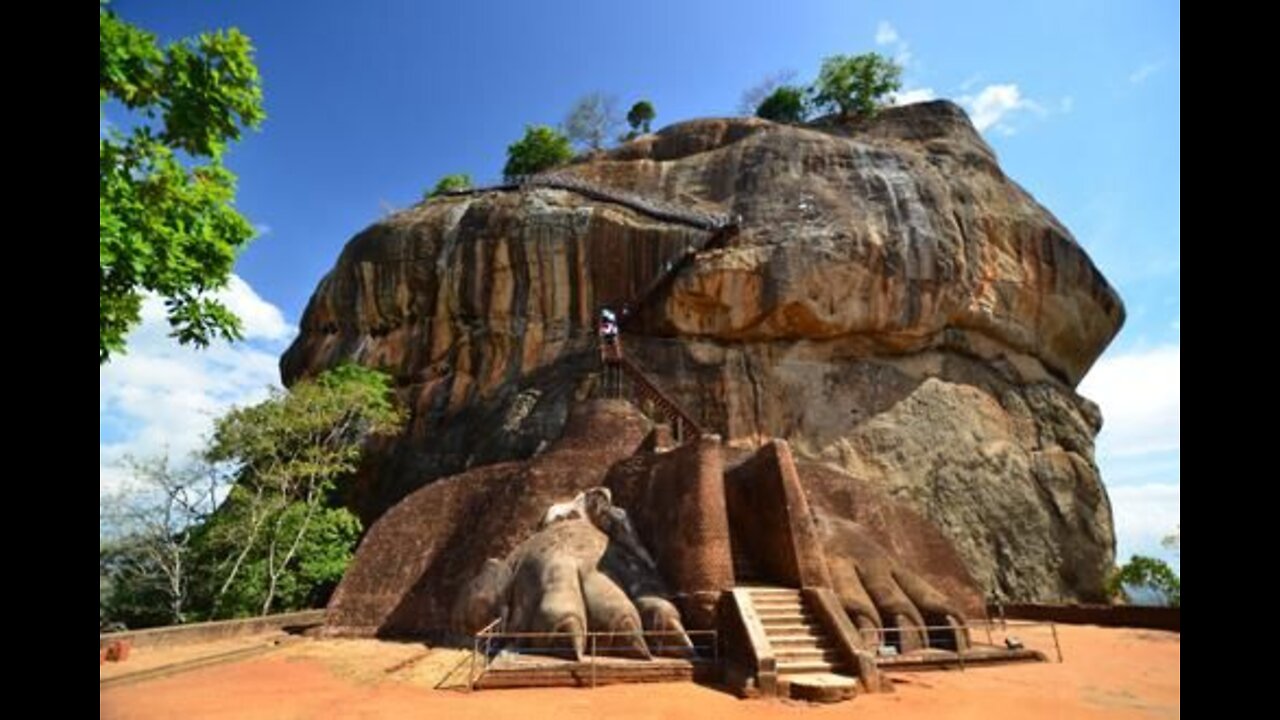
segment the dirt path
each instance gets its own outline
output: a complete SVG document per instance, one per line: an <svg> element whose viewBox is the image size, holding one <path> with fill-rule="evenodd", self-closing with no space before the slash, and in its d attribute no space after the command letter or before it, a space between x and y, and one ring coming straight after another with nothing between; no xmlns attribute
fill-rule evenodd
<svg viewBox="0 0 1280 720"><path fill-rule="evenodd" d="M860 696L851 703L817 707L784 701L741 700L717 690L690 684L632 685L585 689L496 690L472 694L432 689L451 668L466 660L466 653L451 650L431 651L419 644L366 641L319 641L291 647L264 657L194 671L162 679L101 691L100 716L113 719L192 718L428 718L550 720L609 717L627 720L822 717L847 717L856 709L858 720L930 718L1020 719L1030 717L1113 718L1175 718L1180 716L1180 635L1173 633L1078 626L1059 626L1066 662L894 675L895 693Z"/></svg>

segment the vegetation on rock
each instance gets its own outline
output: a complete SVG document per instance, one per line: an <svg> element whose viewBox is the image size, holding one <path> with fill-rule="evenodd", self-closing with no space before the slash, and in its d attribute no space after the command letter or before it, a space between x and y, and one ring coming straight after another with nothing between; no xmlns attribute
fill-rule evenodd
<svg viewBox="0 0 1280 720"><path fill-rule="evenodd" d="M471 175L464 173L446 175L440 179L432 189L426 193L425 199L429 199L452 192L469 189L473 187L473 183Z"/></svg>
<svg viewBox="0 0 1280 720"><path fill-rule="evenodd" d="M797 86L783 86L778 88L760 103L755 112L756 116L776 122L796 124L804 122L808 115L808 109L805 97L805 90Z"/></svg>
<svg viewBox="0 0 1280 720"><path fill-rule="evenodd" d="M818 77L811 89L814 107L821 110L838 111L842 116L863 115L872 115L883 103L884 98L901 87L901 66L876 53L866 53L855 56L837 55L825 58Z"/></svg>
<svg viewBox="0 0 1280 720"><path fill-rule="evenodd" d="M646 134L651 132L651 123L656 117L656 112L654 106L648 100L642 100L637 102L632 106L627 115L627 121L630 127L632 135Z"/></svg>
<svg viewBox="0 0 1280 720"><path fill-rule="evenodd" d="M563 132L571 142L582 145L591 150L600 150L608 138L612 137L621 123L618 114L616 97L599 92L592 92L578 99L571 108L563 124Z"/></svg>
<svg viewBox="0 0 1280 720"><path fill-rule="evenodd" d="M507 152L508 159L503 171L504 177L509 181L521 176L533 174L568 162L573 156L573 150L568 137L553 128L543 125L529 125L522 138L509 146Z"/></svg>

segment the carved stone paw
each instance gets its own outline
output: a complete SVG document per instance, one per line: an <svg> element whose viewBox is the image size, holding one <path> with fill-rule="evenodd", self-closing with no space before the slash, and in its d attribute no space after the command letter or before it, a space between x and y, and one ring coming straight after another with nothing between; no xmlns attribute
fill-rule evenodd
<svg viewBox="0 0 1280 720"><path fill-rule="evenodd" d="M889 644L904 652L930 647L943 647L949 649L967 649L969 643L968 632L963 615L953 603L921 577L894 560L860 524L843 518L822 516L818 518L818 529L824 543L827 563L835 591L849 616L862 633L864 641L871 645ZM926 631L926 626L940 629Z"/></svg>
<svg viewBox="0 0 1280 720"><path fill-rule="evenodd" d="M455 625L469 633L497 618L503 618L503 632L533 634L520 640L527 646L571 653L580 660L590 649L587 633L603 633L595 638L595 648L602 655L648 658L654 654L685 655L693 649L674 605L656 592L660 585L647 558L641 558L624 543L611 538L587 519L575 518L552 522L528 538L503 561L491 560L463 590L454 608Z"/></svg>

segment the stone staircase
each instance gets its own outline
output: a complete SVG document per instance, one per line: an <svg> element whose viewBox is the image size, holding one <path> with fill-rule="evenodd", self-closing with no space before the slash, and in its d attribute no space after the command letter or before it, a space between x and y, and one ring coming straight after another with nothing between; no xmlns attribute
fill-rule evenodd
<svg viewBox="0 0 1280 720"><path fill-rule="evenodd" d="M776 668L780 681L788 675L811 673L833 673L844 669L842 659L837 649L818 620L807 606L799 589L760 586L746 588L776 660Z"/></svg>
<svg viewBox="0 0 1280 720"><path fill-rule="evenodd" d="M818 702L835 702L851 699L857 693L857 682L841 653L799 589L769 586L738 586L745 593L751 606L747 615L759 626L767 652L771 657L778 696Z"/></svg>

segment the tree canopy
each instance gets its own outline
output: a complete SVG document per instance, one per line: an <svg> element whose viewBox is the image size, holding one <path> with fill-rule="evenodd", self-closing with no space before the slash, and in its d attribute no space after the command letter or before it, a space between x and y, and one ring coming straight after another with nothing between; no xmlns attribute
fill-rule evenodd
<svg viewBox="0 0 1280 720"><path fill-rule="evenodd" d="M592 92L578 99L571 108L563 124L564 133L571 142L581 144L592 150L597 150L603 147L606 140L613 136L621 123L618 114L616 97L599 92Z"/></svg>
<svg viewBox="0 0 1280 720"><path fill-rule="evenodd" d="M808 113L808 108L805 99L805 89L797 86L783 86L776 89L760 103L754 112L758 117L777 122L798 124L804 122Z"/></svg>
<svg viewBox="0 0 1280 720"><path fill-rule="evenodd" d="M838 55L825 58L818 77L812 88L814 106L820 109L836 111L845 116L874 114L884 98L901 87L901 66L874 52L854 56Z"/></svg>
<svg viewBox="0 0 1280 720"><path fill-rule="evenodd" d="M651 132L651 123L656 117L656 112L653 105L648 100L642 100L634 103L627 115L627 121L633 133L647 133Z"/></svg>
<svg viewBox="0 0 1280 720"><path fill-rule="evenodd" d="M742 93L737 111L741 115L749 115L756 114L762 102L780 88L791 84L797 74L795 70L785 69L766 76L759 82Z"/></svg>
<svg viewBox="0 0 1280 720"><path fill-rule="evenodd" d="M188 468L171 469L166 460L134 464L134 476L143 481L140 490L102 502L103 533L100 545L101 623L123 621L132 626L258 614L317 606L325 601L346 568L361 531L359 520L343 506L342 480L355 471L369 437L397 431L405 414L393 404L388 375L346 364L273 395L257 405L234 409L216 421L214 433L198 460Z"/></svg>
<svg viewBox="0 0 1280 720"><path fill-rule="evenodd" d="M569 139L565 135L550 127L543 125L528 125L523 137L509 146L507 152L508 159L503 171L504 177L509 181L521 176L533 174L568 162L574 155Z"/></svg>
<svg viewBox="0 0 1280 720"><path fill-rule="evenodd" d="M428 199L443 195L450 192L470 189L473 185L471 175L464 173L446 175L439 180L433 188L424 196Z"/></svg>
<svg viewBox="0 0 1280 720"><path fill-rule="evenodd" d="M234 28L180 40L160 48L154 35L119 19L112 11L100 8L100 365L124 350L129 330L138 323L144 294L155 293L164 299L173 336L180 342L204 346L215 338L237 339L241 334L239 320L211 294L227 284L237 253L256 234L250 222L233 207L237 178L221 163L227 144L240 139L243 128L257 128L264 119L261 85L250 39ZM129 130L105 117L108 102L120 105Z"/></svg>
<svg viewBox="0 0 1280 720"><path fill-rule="evenodd" d="M1120 595L1128 597L1125 587L1157 592L1169 606L1180 607L1180 578L1163 560L1134 554L1126 564L1116 569L1110 578L1108 590L1113 596Z"/></svg>

